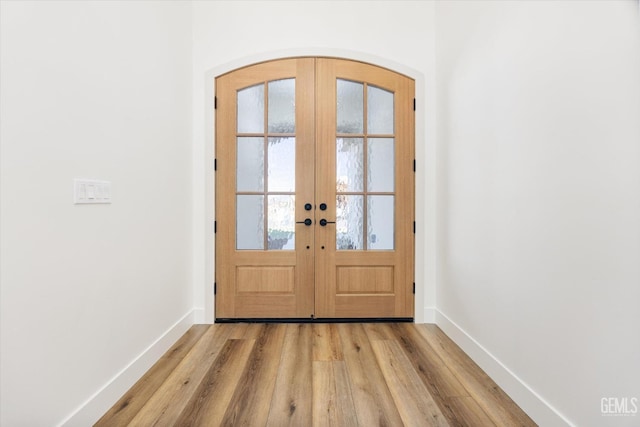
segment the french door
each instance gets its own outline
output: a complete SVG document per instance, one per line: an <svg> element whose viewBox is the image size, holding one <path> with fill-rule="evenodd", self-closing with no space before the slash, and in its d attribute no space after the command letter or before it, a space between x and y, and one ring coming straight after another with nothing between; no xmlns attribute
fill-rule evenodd
<svg viewBox="0 0 640 427"><path fill-rule="evenodd" d="M257 64L231 72L216 79L216 314L217 320L247 318L413 318L414 260L414 81L392 71L364 63L330 58L293 58Z"/></svg>

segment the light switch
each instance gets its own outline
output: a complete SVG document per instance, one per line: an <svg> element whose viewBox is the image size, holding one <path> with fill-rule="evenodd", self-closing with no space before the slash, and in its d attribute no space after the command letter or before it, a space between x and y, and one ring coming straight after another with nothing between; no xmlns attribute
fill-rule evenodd
<svg viewBox="0 0 640 427"><path fill-rule="evenodd" d="M74 181L74 204L106 204L111 203L111 182L102 180L86 179L76 178Z"/></svg>

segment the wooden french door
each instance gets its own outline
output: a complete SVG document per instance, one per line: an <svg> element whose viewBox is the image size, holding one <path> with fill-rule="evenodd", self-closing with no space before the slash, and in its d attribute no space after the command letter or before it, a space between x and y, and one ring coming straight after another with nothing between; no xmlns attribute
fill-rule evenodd
<svg viewBox="0 0 640 427"><path fill-rule="evenodd" d="M392 71L364 63L330 58L293 58L262 63L237 70L216 78L216 319L269 318L329 319L336 318L413 318L414 258L414 81Z"/></svg>

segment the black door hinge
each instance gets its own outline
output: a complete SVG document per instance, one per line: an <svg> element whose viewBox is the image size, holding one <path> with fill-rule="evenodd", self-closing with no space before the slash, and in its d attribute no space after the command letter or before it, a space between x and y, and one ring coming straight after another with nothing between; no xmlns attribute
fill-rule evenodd
<svg viewBox="0 0 640 427"><path fill-rule="evenodd" d="M416 223L417 222L413 221L413 232L415 235L416 231Z"/></svg>
<svg viewBox="0 0 640 427"><path fill-rule="evenodd" d="M413 171L416 172L416 159L414 159L413 162Z"/></svg>
<svg viewBox="0 0 640 427"><path fill-rule="evenodd" d="M214 96L214 109L217 109L217 96ZM414 109L415 111L415 108Z"/></svg>
<svg viewBox="0 0 640 427"><path fill-rule="evenodd" d="M218 294L217 293L217 284L218 283L214 282L214 288L213 292L214 290L214 295ZM414 292L415 294L415 291Z"/></svg>
<svg viewBox="0 0 640 427"><path fill-rule="evenodd" d="M217 171L217 158L215 158L214 161L214 171ZM415 167L414 170L415 172ZM414 161L415 163L415 160Z"/></svg>
<svg viewBox="0 0 640 427"><path fill-rule="evenodd" d="M413 104L413 110L416 111L416 100L414 97Z"/></svg>
<svg viewBox="0 0 640 427"><path fill-rule="evenodd" d="M413 283L413 294L415 294L416 289L416 285L414 281Z"/></svg>
<svg viewBox="0 0 640 427"><path fill-rule="evenodd" d="M214 221L214 234L217 233L217 221Z"/></svg>

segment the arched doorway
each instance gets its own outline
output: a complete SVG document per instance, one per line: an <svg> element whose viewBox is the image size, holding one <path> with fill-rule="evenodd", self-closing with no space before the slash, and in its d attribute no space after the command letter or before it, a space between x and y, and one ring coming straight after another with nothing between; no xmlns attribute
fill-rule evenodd
<svg viewBox="0 0 640 427"><path fill-rule="evenodd" d="M216 79L216 319L271 318L303 319L372 318L412 319L414 315L414 120L414 81L406 76L370 64L339 59L304 57L265 62L230 72Z"/></svg>

